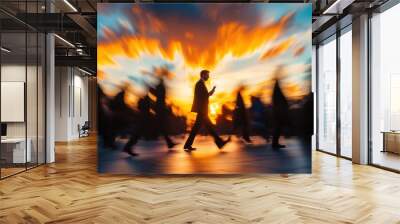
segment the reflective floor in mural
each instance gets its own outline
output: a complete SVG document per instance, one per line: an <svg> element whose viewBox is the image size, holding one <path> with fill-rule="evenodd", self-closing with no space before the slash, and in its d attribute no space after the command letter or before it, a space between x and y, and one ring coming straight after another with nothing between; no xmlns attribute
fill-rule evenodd
<svg viewBox="0 0 400 224"><path fill-rule="evenodd" d="M168 150L165 143L162 139L155 141L146 141L140 140L133 148L134 152L139 155L133 157L122 151L122 149L127 140L125 139L118 139L116 143L119 149L115 150L105 148L99 141L98 171L102 173L135 174L223 174L262 173L311 173L311 146L306 145L296 138L285 139L280 142L286 144L286 147L278 150L274 149L263 139L256 137L252 137L252 143L248 144L237 138L233 138L222 150L218 149L211 137L205 136L198 136L193 146L197 149L189 153L183 150L184 135L173 139L179 143L172 150Z"/></svg>

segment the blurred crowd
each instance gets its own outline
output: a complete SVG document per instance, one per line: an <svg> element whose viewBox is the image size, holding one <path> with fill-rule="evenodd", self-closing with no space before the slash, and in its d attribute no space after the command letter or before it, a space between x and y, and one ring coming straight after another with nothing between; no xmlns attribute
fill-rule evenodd
<svg viewBox="0 0 400 224"><path fill-rule="evenodd" d="M283 137L297 136L302 138L306 145L311 145L311 136L313 132L313 96L311 92L300 100L288 100L281 88L281 80L276 76L274 80L271 104L266 104L258 97L250 95L250 99L244 99L245 85L237 86L235 106L232 110L227 105L222 105L221 113L216 117L215 130L220 134L237 136L247 143L252 143L253 136L260 136L275 149L283 148L286 146L279 140ZM137 105L133 107L126 104L125 100L129 85L120 86L120 92L113 97L107 96L99 87L99 134L105 147L113 149L117 148L116 141L117 137L130 139L124 146L124 150L131 155L136 155L131 149L139 139L148 140L155 140L161 137L165 140L167 147L171 148L177 144L172 136L186 134L191 127L187 127L187 117L174 114L171 106L166 104L167 89L163 77L159 77L156 85L148 85L148 92L137 101ZM205 134L207 130L201 129L199 134ZM246 101L250 101L250 105L246 107Z"/></svg>

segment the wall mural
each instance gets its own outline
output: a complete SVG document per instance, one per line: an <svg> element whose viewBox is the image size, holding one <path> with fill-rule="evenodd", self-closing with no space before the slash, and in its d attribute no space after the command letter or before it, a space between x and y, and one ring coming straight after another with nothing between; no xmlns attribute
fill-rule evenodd
<svg viewBox="0 0 400 224"><path fill-rule="evenodd" d="M311 4L242 3L238 4L206 3L145 3L141 4L125 3L98 3L98 50L99 123L98 142L98 171L102 173L145 174L230 174L253 173L311 173L311 136L313 132L313 96L311 92Z"/></svg>

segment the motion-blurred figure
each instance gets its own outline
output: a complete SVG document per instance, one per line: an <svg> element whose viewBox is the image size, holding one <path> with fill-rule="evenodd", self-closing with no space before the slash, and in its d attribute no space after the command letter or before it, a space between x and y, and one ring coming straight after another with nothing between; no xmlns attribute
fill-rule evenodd
<svg viewBox="0 0 400 224"><path fill-rule="evenodd" d="M99 125L98 130L99 130L98 134L102 137L105 147L108 147L113 148L114 146L114 138L112 128L113 130L112 123L112 112L110 108L110 100L104 93L100 87L98 87L99 107Z"/></svg>
<svg viewBox="0 0 400 224"><path fill-rule="evenodd" d="M304 124L302 128L303 133L302 134L303 140L306 146L311 146L311 142L312 136L314 132L313 113L314 115L313 104L313 94L312 92L308 92L310 93L304 98L303 111L304 120L303 123Z"/></svg>
<svg viewBox="0 0 400 224"><path fill-rule="evenodd" d="M107 114L107 121L104 122L106 126L105 135L105 146L114 149L116 148L115 143L115 139L117 135L126 130L127 124L131 124L131 119L129 119L132 111L125 103L124 100L129 84L125 83L120 86L120 91L117 95L112 98L107 98L103 93L100 95L101 99L102 110ZM104 106L102 102L102 101L104 101Z"/></svg>
<svg viewBox="0 0 400 224"><path fill-rule="evenodd" d="M241 132L241 136L247 143L251 142L251 140L249 134L249 121L248 114L242 95L242 90L243 92L245 88L244 86L240 86L237 91L236 100L236 104L235 109L233 115L233 126L235 131L239 131Z"/></svg>
<svg viewBox="0 0 400 224"><path fill-rule="evenodd" d="M159 78L159 82L155 88L150 89L150 91L156 98L155 110L156 114L156 120L159 130L159 131L163 136L167 144L168 148L173 148L176 144L170 138L167 131L167 108L165 100L166 96L166 90L163 78Z"/></svg>
<svg viewBox="0 0 400 224"><path fill-rule="evenodd" d="M249 110L251 119L250 120L250 124L252 129L256 134L261 135L268 143L270 139L270 134L268 129L267 110L266 110L264 105L259 97L251 96L250 101L251 99L251 105Z"/></svg>
<svg viewBox="0 0 400 224"><path fill-rule="evenodd" d="M230 137L226 140L222 140L218 135L214 129L214 127L208 116L209 98L215 91L215 85L209 93L205 84L205 83L209 78L209 70L202 70L200 73L200 80L196 83L195 88L194 95L194 99L191 111L197 113L196 119L189 136L184 146L185 151L189 151L196 150L192 146L196 135L203 124L207 128L208 133L212 135L217 146L221 149L224 145L230 141Z"/></svg>
<svg viewBox="0 0 400 224"><path fill-rule="evenodd" d="M279 143L279 139L282 134L282 129L287 125L289 117L288 115L289 113L289 109L288 102L281 89L278 76L281 75L281 69L283 69L279 67L277 71L277 77L275 78L275 82L273 91L272 100L272 108L274 123L274 127L272 143L272 147L276 149L278 148L282 148L286 147L286 146Z"/></svg>
<svg viewBox="0 0 400 224"><path fill-rule="evenodd" d="M132 146L136 144L140 137L144 136L148 136L150 125L151 115L150 111L150 107L151 101L148 95L146 95L138 101L138 105L139 115L135 125L132 125L130 132L130 138L129 140L124 147L123 151L131 155L132 156L137 156L138 154L134 152L133 153Z"/></svg>

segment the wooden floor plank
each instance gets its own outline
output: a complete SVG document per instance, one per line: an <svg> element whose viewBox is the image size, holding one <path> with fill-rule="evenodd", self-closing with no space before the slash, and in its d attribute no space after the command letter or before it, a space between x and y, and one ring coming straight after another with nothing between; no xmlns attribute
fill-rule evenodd
<svg viewBox="0 0 400 224"><path fill-rule="evenodd" d="M368 166L355 165L348 161L318 152L313 152L313 175L256 175L200 176L164 176L138 177L123 175L98 174L96 164L97 160L95 136L64 144L56 144L56 163L40 167L0 181L0 223L212 223L400 223L400 175Z"/></svg>

